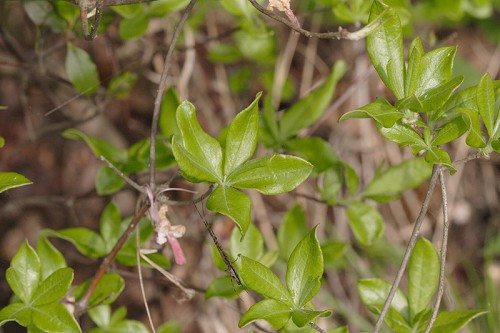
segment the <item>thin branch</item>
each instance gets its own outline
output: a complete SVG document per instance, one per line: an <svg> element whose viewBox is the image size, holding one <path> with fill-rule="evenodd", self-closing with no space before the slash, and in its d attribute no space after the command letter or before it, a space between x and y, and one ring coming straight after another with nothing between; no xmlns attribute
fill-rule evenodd
<svg viewBox="0 0 500 333"><path fill-rule="evenodd" d="M164 90L165 92L168 74L172 59L173 51L183 26L196 2L196 0L191 0L183 13L179 22L176 27L166 55L163 69L155 101L151 128L150 149L150 157L149 161L150 165L150 186L153 191L155 190L155 168L156 160L155 162L156 146L156 137L158 126L160 110Z"/></svg>
<svg viewBox="0 0 500 333"><path fill-rule="evenodd" d="M141 186L131 179L115 166L103 156L100 156L100 159L111 169L127 183L138 191L142 193L146 194L145 188Z"/></svg>
<svg viewBox="0 0 500 333"><path fill-rule="evenodd" d="M144 285L143 277L142 272L140 250L141 252L140 245L140 237L139 233L136 233L136 258L138 275L141 292L141 293L143 300L149 323L153 333L155 333L156 332L150 311L147 301Z"/></svg>
<svg viewBox="0 0 500 333"><path fill-rule="evenodd" d="M189 200L178 201L172 200L163 195L160 195L155 199L162 204L166 204L170 206L180 206L193 205L198 203L204 200L205 199L212 193L213 189L213 183L204 194L196 198Z"/></svg>
<svg viewBox="0 0 500 333"><path fill-rule="evenodd" d="M77 318L87 310L87 305L100 280L111 264L115 258L119 251L123 246L130 235L134 230L137 226L141 219L148 209L148 204L144 204L139 210L136 214L126 230L124 232L111 251L105 258L96 272L92 281L81 300L78 301L75 305L75 309L74 313Z"/></svg>
<svg viewBox="0 0 500 333"><path fill-rule="evenodd" d="M387 8L374 20L360 30L354 32L350 32L339 26L339 27L337 32L313 32L301 28L292 22L281 16L276 14L260 5L256 0L249 0L250 3L259 11L265 15L275 20L284 24L293 30L309 38L332 39L337 39L358 40L365 37L380 27L389 17L389 12Z"/></svg>
<svg viewBox="0 0 500 333"><path fill-rule="evenodd" d="M440 166L434 165L432 175L427 193L418 216L407 248L402 262L395 279L384 305L380 315L376 323L373 333L378 333L381 328L397 289L402 279L404 273L409 261L410 256L417 240L420 230L423 221L429 206L431 197L438 179L439 171Z"/></svg>
<svg viewBox="0 0 500 333"><path fill-rule="evenodd" d="M320 333L326 333L326 331L314 323L313 322L309 322L308 325L315 330Z"/></svg>
<svg viewBox="0 0 500 333"><path fill-rule="evenodd" d="M437 317L439 310L441 300L444 293L445 275L445 269L447 250L448 234L449 228L448 205L447 194L446 190L446 186L442 166L439 169L439 177L441 189L441 193L443 202L443 211L444 223L443 230L442 243L440 257L440 274L439 279L438 292L433 309L432 315L427 327L424 333L429 333Z"/></svg>

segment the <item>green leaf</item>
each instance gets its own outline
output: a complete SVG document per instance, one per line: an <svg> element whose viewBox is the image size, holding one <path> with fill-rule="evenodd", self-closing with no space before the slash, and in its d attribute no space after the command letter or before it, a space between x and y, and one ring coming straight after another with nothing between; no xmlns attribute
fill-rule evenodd
<svg viewBox="0 0 500 333"><path fill-rule="evenodd" d="M395 142L403 146L413 146L424 149L427 146L424 140L412 129L409 126L396 123L393 127L389 128L379 127L378 129L381 134L387 139L391 141Z"/></svg>
<svg viewBox="0 0 500 333"><path fill-rule="evenodd" d="M432 170L432 166L422 158L413 158L392 166L379 173L377 173L366 187L362 195L365 197L380 201L384 201L385 197L390 199L407 190L415 188L431 176Z"/></svg>
<svg viewBox="0 0 500 333"><path fill-rule="evenodd" d="M280 123L281 138L284 140L294 135L300 130L309 126L315 122L323 113L326 109L333 97L337 82L341 79L346 70L346 64L342 61L337 61L331 73L326 82L304 97L290 107L281 118Z"/></svg>
<svg viewBox="0 0 500 333"><path fill-rule="evenodd" d="M285 145L287 150L302 157L314 166L314 172L320 173L339 164L339 160L337 155L330 144L324 140L318 137L306 137L304 138L296 138L287 140Z"/></svg>
<svg viewBox="0 0 500 333"><path fill-rule="evenodd" d="M297 245L290 256L287 267L286 280L288 288L291 294L296 308L300 308L310 301L319 290L321 284L320 279L323 273L323 257L319 243L316 237L316 232L317 226L315 226Z"/></svg>
<svg viewBox="0 0 500 333"><path fill-rule="evenodd" d="M172 140L172 150L176 161L180 168L181 172L185 178L192 182L201 182L205 181L213 183L216 183L220 181L219 176L207 165L202 161L192 154L180 144L178 139L174 136Z"/></svg>
<svg viewBox="0 0 500 333"><path fill-rule="evenodd" d="M425 309L431 300L437 288L439 277L440 262L438 254L431 242L423 238L419 238L416 243L409 261L408 276L408 299L410 315L411 319Z"/></svg>
<svg viewBox="0 0 500 333"><path fill-rule="evenodd" d="M156 330L157 333L181 333L181 327L178 321L171 320L167 322L166 322L159 326Z"/></svg>
<svg viewBox="0 0 500 333"><path fill-rule="evenodd" d="M66 138L74 140L80 140L85 142L89 147L97 158L103 156L111 162L116 165L126 161L127 157L126 152L117 148L107 141L101 139L90 137L78 130L74 129L68 129L61 134Z"/></svg>
<svg viewBox="0 0 500 333"><path fill-rule="evenodd" d="M235 228L233 231L230 238L230 251L233 258L234 259L238 258L241 254L251 259L258 260L263 256L264 252L264 240L260 232L253 224L249 224L245 237L241 240L241 234ZM239 267L241 262L238 259L235 264Z"/></svg>
<svg viewBox="0 0 500 333"><path fill-rule="evenodd" d="M477 107L487 131L490 137L492 137L494 133L495 106L495 94L492 80L489 74L487 73L482 77L477 89Z"/></svg>
<svg viewBox="0 0 500 333"><path fill-rule="evenodd" d="M443 311L439 313L431 331L431 333L452 333L456 332L460 329L466 325L472 320L479 316L487 313L487 311L475 310L471 310L467 311Z"/></svg>
<svg viewBox="0 0 500 333"><path fill-rule="evenodd" d="M401 75L400 68L397 66L399 65L398 61L394 59L390 59L387 65L387 74L391 89L396 97L399 99L404 97L404 75ZM403 74L404 72L404 66L403 68Z"/></svg>
<svg viewBox="0 0 500 333"><path fill-rule="evenodd" d="M163 17L173 11L179 10L183 8L188 4L189 0L156 0L158 1L151 2L149 7L148 14L149 16L158 17Z"/></svg>
<svg viewBox="0 0 500 333"><path fill-rule="evenodd" d="M255 11L254 10L252 6L247 1L243 0L221 0L220 3L224 8L227 11L233 15L238 16L245 16L246 18L250 18Z"/></svg>
<svg viewBox="0 0 500 333"><path fill-rule="evenodd" d="M468 133L466 140L467 145L477 148L482 148L486 147L486 143L481 131L481 126L480 124L478 112L474 110L467 108L460 108L459 111L462 115L462 117L467 126L469 132Z"/></svg>
<svg viewBox="0 0 500 333"><path fill-rule="evenodd" d="M40 237L38 241L36 251L41 261L41 278L44 279L46 278L54 272L59 269L67 266L64 256L50 243L46 237Z"/></svg>
<svg viewBox="0 0 500 333"><path fill-rule="evenodd" d="M112 78L108 86L107 90L107 94L112 98L126 98L130 93L134 87L137 81L138 77L136 74L129 71L124 71L124 72Z"/></svg>
<svg viewBox="0 0 500 333"><path fill-rule="evenodd" d="M291 254L297 245L309 231L307 227L306 217L302 208L299 204L295 204L286 214L283 218L283 221L280 226L277 233L277 239L280 251L279 252L280 258L288 262Z"/></svg>
<svg viewBox="0 0 500 333"><path fill-rule="evenodd" d="M39 257L26 240L23 243L14 256L9 267L6 272L6 278L7 282L17 297L25 303L30 303L30 302L35 291L39 284L41 267Z"/></svg>
<svg viewBox="0 0 500 333"><path fill-rule="evenodd" d="M48 332L53 332L70 333L75 332L80 333L81 329L75 319L61 303L55 302L49 304L33 308L33 322L40 330Z"/></svg>
<svg viewBox="0 0 500 333"><path fill-rule="evenodd" d="M265 296L288 305L292 305L291 295L284 287L279 278L267 267L256 261L241 255L241 270L240 274L244 282L245 286Z"/></svg>
<svg viewBox="0 0 500 333"><path fill-rule="evenodd" d="M134 320L123 320L116 323L115 323L108 328L107 328L105 332L108 333L119 333L124 332L145 333L149 333L149 331L147 327L141 322Z"/></svg>
<svg viewBox="0 0 500 333"><path fill-rule="evenodd" d="M309 322L313 322L317 317L325 317L329 316L333 313L332 312L327 310L325 311L316 311L305 309L301 309L293 311L292 315L292 319L295 324L299 327L303 327L307 325Z"/></svg>
<svg viewBox="0 0 500 333"><path fill-rule="evenodd" d="M93 231L86 228L79 227L75 228L69 228L56 231L48 229L42 230L41 234L45 236L61 238L70 242L77 248L79 252L86 256L92 257L96 258L101 257L107 254L106 245L100 235Z"/></svg>
<svg viewBox="0 0 500 333"><path fill-rule="evenodd" d="M234 221L240 231L242 237L244 236L251 222L250 218L251 204L250 198L242 192L230 187L219 185L207 200L206 205L209 210L220 213L229 217Z"/></svg>
<svg viewBox="0 0 500 333"><path fill-rule="evenodd" d="M129 4L117 6L111 6L112 10L119 14L121 16L125 18L131 18L138 15L144 11L144 5L139 3L135 3L137 4Z"/></svg>
<svg viewBox="0 0 500 333"><path fill-rule="evenodd" d="M99 168L96 176L95 181L96 192L101 196L108 195L112 194L120 190L126 184L122 177L121 177L108 167L104 165Z"/></svg>
<svg viewBox="0 0 500 333"><path fill-rule="evenodd" d="M30 306L23 303L14 303L8 305L0 310L0 327L4 325L7 321L15 321L22 326L26 327L31 324L32 316L32 310Z"/></svg>
<svg viewBox="0 0 500 333"><path fill-rule="evenodd" d="M358 186L359 180L357 175L354 169L348 164L344 162L342 163L344 176L347 187L350 193L352 194L356 193Z"/></svg>
<svg viewBox="0 0 500 333"><path fill-rule="evenodd" d="M124 40L128 40L137 38L142 37L147 30L149 23L149 18L145 12L143 12L133 16L129 18L125 18L120 22L119 31L120 37Z"/></svg>
<svg viewBox="0 0 500 333"><path fill-rule="evenodd" d="M235 284L232 278L228 276L218 278L214 279L207 287L205 294L205 300L214 297L221 297L225 298L232 299L236 298L243 289L243 287Z"/></svg>
<svg viewBox="0 0 500 333"><path fill-rule="evenodd" d="M31 304L39 306L54 302L58 300L64 296L70 287L73 280L73 269L66 267L67 268L62 268L54 272L48 277L43 281L42 281L32 295Z"/></svg>
<svg viewBox="0 0 500 333"><path fill-rule="evenodd" d="M467 125L464 121L462 117L455 117L447 123L437 129L437 133L434 136L431 142L431 145L441 145L452 141L463 135L468 129Z"/></svg>
<svg viewBox="0 0 500 333"><path fill-rule="evenodd" d="M432 164L441 164L445 166L450 170L451 174L453 174L457 171L452 166L450 157L448 153L442 149L435 147L429 148L426 152L424 157L426 161Z"/></svg>
<svg viewBox="0 0 500 333"><path fill-rule="evenodd" d="M275 300L271 299L265 299L251 306L243 315L240 319L238 325L240 328L256 320L260 319L265 320L276 330L280 329L286 324L289 319L291 315L291 311L289 306Z"/></svg>
<svg viewBox="0 0 500 333"><path fill-rule="evenodd" d="M113 312L110 318L110 324L113 325L114 325L121 321L126 317L127 313L126 307L122 306L117 309L117 310ZM104 306L106 306L105 304Z"/></svg>
<svg viewBox="0 0 500 333"><path fill-rule="evenodd" d="M291 191L299 185L308 177L312 170L313 166L308 162L298 157L276 154L247 162L235 170L232 174L228 176L227 181L228 185L244 189L255 189L264 194L269 195L273 195Z"/></svg>
<svg viewBox="0 0 500 333"><path fill-rule="evenodd" d="M323 255L324 262L324 266L332 268L338 267L349 246L349 244L345 242L339 242L329 241L322 244L321 247Z"/></svg>
<svg viewBox="0 0 500 333"><path fill-rule="evenodd" d="M356 118L372 118L380 124L385 127L392 127L397 121L403 117L403 113L400 112L395 108L391 105L385 102L379 101L371 103L352 111L350 111L341 116L339 122L349 119Z"/></svg>
<svg viewBox="0 0 500 333"><path fill-rule="evenodd" d="M435 87L449 80L452 74L453 62L457 47L444 47L433 50L423 55L419 64L419 73L416 85L415 95L419 96L427 90Z"/></svg>
<svg viewBox="0 0 500 333"><path fill-rule="evenodd" d="M364 203L357 202L352 204L347 208L346 213L349 220L352 231L357 241L364 246L370 246L383 235L384 227L383 219L378 210Z"/></svg>
<svg viewBox="0 0 500 333"><path fill-rule="evenodd" d="M0 136L0 148L4 147L5 143L5 139L4 138ZM1 107L0 105L0 109L1 111Z"/></svg>
<svg viewBox="0 0 500 333"><path fill-rule="evenodd" d="M227 135L224 156L224 175L229 175L232 171L250 158L253 154L256 148L259 123L258 102L262 93L258 93L255 99L246 109L242 111L235 117L231 123Z"/></svg>
<svg viewBox="0 0 500 333"><path fill-rule="evenodd" d="M75 89L81 94L90 95L97 93L100 83L96 65L94 63L86 51L77 47L71 43L67 43L67 49L66 60L65 64L66 70L69 80Z"/></svg>
<svg viewBox="0 0 500 333"><path fill-rule="evenodd" d="M436 121L440 119L442 115L451 116L455 113L461 108L466 108L474 110L477 110L476 96L477 88L478 87L474 86L463 90L453 95L449 99L441 109L436 112L429 114L432 121Z"/></svg>
<svg viewBox="0 0 500 333"><path fill-rule="evenodd" d="M322 186L317 190L320 194L322 199L329 204L332 205L336 203L338 199L340 191L342 187L343 180L342 175L342 168L337 168L331 169L324 172Z"/></svg>
<svg viewBox="0 0 500 333"><path fill-rule="evenodd" d="M259 140L267 147L273 147L278 145L280 140L279 135L279 131L276 113L276 111L272 104L271 96L269 93L264 100L263 105L263 113L260 119L259 136Z"/></svg>
<svg viewBox="0 0 500 333"><path fill-rule="evenodd" d="M348 326L343 326L339 327L336 327L338 328L328 330L327 333L349 333L349 331Z"/></svg>
<svg viewBox="0 0 500 333"><path fill-rule="evenodd" d="M391 288L391 284L380 279L360 279L357 284L357 288L362 301L373 313L380 313ZM406 319L408 316L408 301L406 297L400 289L397 289L390 307L400 314Z"/></svg>
<svg viewBox="0 0 500 333"><path fill-rule="evenodd" d="M105 327L109 325L110 324L111 310L111 306L109 305L102 305L94 307L88 310L88 314L89 316L96 325L100 327Z"/></svg>
<svg viewBox="0 0 500 333"><path fill-rule="evenodd" d="M96 305L110 304L119 296L123 289L125 285L123 278L119 274L115 273L106 273L102 277L92 295L88 303L88 307L92 307ZM92 279L87 280L72 291L77 301L82 297L88 288L90 284Z"/></svg>
<svg viewBox="0 0 500 333"><path fill-rule="evenodd" d="M205 133L197 121L195 107L187 101L183 101L179 107L176 114L177 118L177 123L181 132L183 147L198 160L199 163L209 170L214 177L219 180L222 178L222 151L219 143L217 140Z"/></svg>
<svg viewBox="0 0 500 333"><path fill-rule="evenodd" d="M373 21L386 10L388 11L386 14L388 18L382 26L366 37L366 47L372 63L376 70L379 76L387 87L391 89L398 98L401 98L402 86L402 82L404 82L404 69L403 40L400 20L396 12L379 1L375 0L373 3L370 11L369 22ZM389 80L389 76L387 72L389 62L391 62L391 76L392 80ZM393 86L391 82L392 81L398 86Z"/></svg>
<svg viewBox="0 0 500 333"><path fill-rule="evenodd" d="M447 102L454 91L463 83L464 77L462 76L458 76L446 82L440 84L423 92L418 98L422 105L421 110L415 110L422 112L435 112L443 106Z"/></svg>
<svg viewBox="0 0 500 333"><path fill-rule="evenodd" d="M176 111L180 104L179 98L176 92L172 86L164 94L162 100L160 112L159 123L159 127L161 131L164 135L180 135L180 131L177 124L176 115Z"/></svg>
<svg viewBox="0 0 500 333"><path fill-rule="evenodd" d="M420 73L421 69L420 62L423 55L424 51L420 37L416 37L412 42L409 48L408 57L408 65L406 73L405 82L405 96L414 96L417 86L418 80Z"/></svg>
<svg viewBox="0 0 500 333"><path fill-rule="evenodd" d="M0 172L0 193L1 193L9 189L19 187L26 185L32 184L32 181L31 181L22 175L14 172Z"/></svg>
<svg viewBox="0 0 500 333"><path fill-rule="evenodd" d="M122 222L119 209L112 200L105 208L101 215L100 220L100 231L104 242L106 247L106 252L109 252L113 248L117 241L120 237L122 233Z"/></svg>

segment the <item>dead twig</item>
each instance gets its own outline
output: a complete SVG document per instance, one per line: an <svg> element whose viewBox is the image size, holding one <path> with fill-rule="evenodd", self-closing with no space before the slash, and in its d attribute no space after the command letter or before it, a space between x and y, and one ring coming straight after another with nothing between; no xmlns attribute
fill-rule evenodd
<svg viewBox="0 0 500 333"><path fill-rule="evenodd" d="M303 29L298 25L288 20L281 16L276 14L260 5L256 0L249 0L250 3L259 11L265 15L275 20L284 24L293 30L309 38L332 39L337 39L358 40L364 38L372 32L379 28L388 18L389 11L386 9L375 19L363 28L355 32L351 32L339 26L338 31L336 32L314 32Z"/></svg>

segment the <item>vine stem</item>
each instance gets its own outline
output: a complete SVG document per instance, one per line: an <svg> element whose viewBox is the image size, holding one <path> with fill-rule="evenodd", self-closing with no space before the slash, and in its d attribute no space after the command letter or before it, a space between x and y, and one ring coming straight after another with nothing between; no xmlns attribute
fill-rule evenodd
<svg viewBox="0 0 500 333"><path fill-rule="evenodd" d="M410 240L405 252L404 257L391 288L375 326L373 333L379 333L395 294L408 264L410 256L416 243L420 230L423 221L429 206L431 197L438 179L440 166L434 165L428 190L415 224Z"/></svg>
<svg viewBox="0 0 500 333"><path fill-rule="evenodd" d="M433 309L432 315L424 333L429 333L437 317L442 297L444 293L445 273L445 269L447 250L448 233L449 229L448 204L446 186L442 168L439 168L439 178L440 182L441 192L443 203L443 218L444 216L443 228L442 245L440 253L440 274L439 279L438 292Z"/></svg>
<svg viewBox="0 0 500 333"><path fill-rule="evenodd" d="M166 88L166 83L172 59L173 52L183 26L196 2L196 0L191 0L185 9L178 24L175 29L166 56L154 104L154 108L151 129L149 167L150 165L150 186L153 192L155 189L155 181L156 173L155 169L156 141L160 110L164 92Z"/></svg>
<svg viewBox="0 0 500 333"><path fill-rule="evenodd" d="M75 305L75 309L74 313L76 318L85 312L89 301L99 282L104 274L108 269L110 265L114 260L119 251L123 246L130 235L134 230L137 226L143 216L147 211L149 207L148 204L144 204L138 211L129 225L115 245L111 251L105 258L101 264L96 272L92 281L81 300L78 301Z"/></svg>
<svg viewBox="0 0 500 333"><path fill-rule="evenodd" d="M351 32L339 26L338 31L336 32L314 32L304 29L283 17L274 13L260 5L256 0L248 0L256 9L265 15L275 20L284 24L293 30L309 38L332 39L337 39L358 40L364 38L372 32L379 28L389 17L389 8L386 8L377 18L361 29L355 32Z"/></svg>

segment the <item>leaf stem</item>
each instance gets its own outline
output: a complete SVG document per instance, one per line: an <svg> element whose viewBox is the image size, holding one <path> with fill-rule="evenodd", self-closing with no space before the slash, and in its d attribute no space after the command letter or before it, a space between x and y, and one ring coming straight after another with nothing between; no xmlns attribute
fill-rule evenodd
<svg viewBox="0 0 500 333"><path fill-rule="evenodd" d="M443 213L444 221L441 251L440 254L440 275L439 279L438 292L433 309L432 315L424 333L429 333L437 317L440 305L441 300L444 293L445 273L445 269L447 250L448 233L449 229L448 204L446 186L442 168L440 166L439 171L439 177L441 189L441 193L443 202Z"/></svg>
<svg viewBox="0 0 500 333"><path fill-rule="evenodd" d="M127 176L120 170L115 166L108 160L103 156L101 154L100 158L103 162L119 176L127 183L133 187L135 189L140 192L145 194L146 193L145 189Z"/></svg>
<svg viewBox="0 0 500 333"><path fill-rule="evenodd" d="M326 331L317 325L313 322L309 322L308 325L315 330L320 333L326 333Z"/></svg>
<svg viewBox="0 0 500 333"><path fill-rule="evenodd" d="M171 65L173 52L181 30L197 0L191 0L183 13L179 22L176 27L169 46L165 59L163 70L161 76L156 98L155 98L153 115L151 128L150 149L150 156L149 160L150 168L150 186L153 191L155 190L155 182L156 172L155 168L156 148L156 137L158 126L161 104L164 92L166 88L166 83L170 66Z"/></svg>
<svg viewBox="0 0 500 333"><path fill-rule="evenodd" d="M115 258L119 251L123 246L130 235L137 226L141 219L148 209L148 204L144 204L138 211L129 225L108 255L105 258L101 264L96 272L92 281L85 293L83 297L75 304L75 308L74 313L76 318L77 317L84 313L87 309L87 305L100 280L111 264Z"/></svg>
<svg viewBox="0 0 500 333"><path fill-rule="evenodd" d="M439 174L439 166L434 165L432 175L427 193L416 221L413 231L402 262L398 271L396 277L382 309L381 313L375 325L373 333L379 333L381 328L397 289L402 279L404 273L409 261L410 256L412 252L418 237L422 223L428 209L430 202Z"/></svg>

